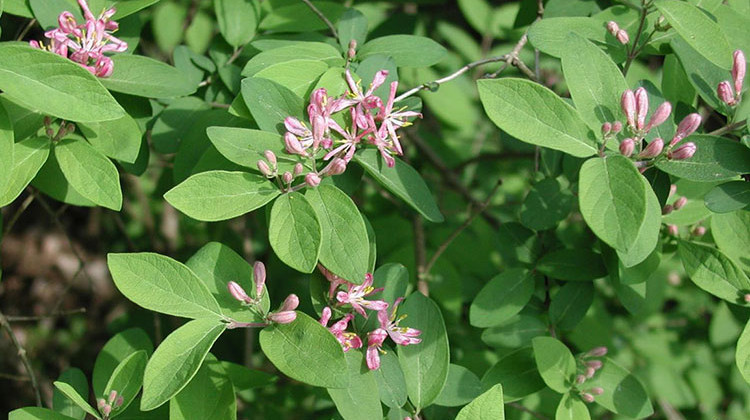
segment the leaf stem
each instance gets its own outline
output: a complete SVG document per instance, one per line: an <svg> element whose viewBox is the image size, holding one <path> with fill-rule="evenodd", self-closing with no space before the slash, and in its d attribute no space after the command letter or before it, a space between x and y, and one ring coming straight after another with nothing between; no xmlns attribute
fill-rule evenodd
<svg viewBox="0 0 750 420"><path fill-rule="evenodd" d="M4 314L0 310L0 325L5 330L9 337L19 356L30 379L32 387L34 391L37 406L41 407L42 405L40 389L37 380L30 362L27 356L26 350L22 347L8 321Z"/></svg>
<svg viewBox="0 0 750 420"><path fill-rule="evenodd" d="M633 41L631 50L629 51L626 63L623 70L623 76L626 76L632 63L637 56L640 51L638 47L638 43L642 33L649 10L645 0L643 0L642 3L640 20L636 35ZM650 39L650 35L648 39Z"/></svg>
<svg viewBox="0 0 750 420"><path fill-rule="evenodd" d="M320 20L324 22L329 29L336 40L339 41L339 36L337 31L335 27L331 21L309 0L302 0L302 2L306 4L319 18Z"/></svg>

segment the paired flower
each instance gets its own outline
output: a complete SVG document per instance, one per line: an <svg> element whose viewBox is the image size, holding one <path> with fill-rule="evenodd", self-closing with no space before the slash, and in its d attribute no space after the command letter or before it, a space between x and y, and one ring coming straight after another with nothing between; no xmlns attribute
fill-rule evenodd
<svg viewBox="0 0 750 420"><path fill-rule="evenodd" d="M367 318L364 308L376 311L385 310L388 306L387 302L380 300L366 300L365 297L384 290L384 288L376 288L372 287L373 277L370 273L366 273L365 280L361 285L356 285L352 283L348 283L348 287L346 292L340 290L336 295L336 300L341 304L349 304L354 311Z"/></svg>
<svg viewBox="0 0 750 420"><path fill-rule="evenodd" d="M259 306L262 299L266 277L266 272L264 264L259 261L254 264L253 271L253 275L255 286L255 298L250 297L241 285L233 281L228 282L227 288L232 297L265 319L268 322L256 322L246 323L228 319L228 323L227 328L232 329L236 328L255 327L262 327L266 326L270 323L287 324L293 322L296 318L296 314L295 310L299 304L299 298L294 294L290 294L284 301L277 311L268 313L262 313Z"/></svg>
<svg viewBox="0 0 750 420"><path fill-rule="evenodd" d="M119 27L118 23L111 20L116 11L113 7L104 11L98 17L94 16L85 0L77 0L84 14L85 22L79 24L71 13L67 11L62 12L58 18L58 27L48 31L43 35L50 40L47 47L37 40L30 41L30 45L35 48L45 49L76 62L98 77L109 77L113 70L113 61L104 53L121 52L127 50L128 44L112 35Z"/></svg>
<svg viewBox="0 0 750 420"><path fill-rule="evenodd" d="M746 72L746 63L744 53L740 50L736 50L733 55L733 65L731 73L734 90L733 91L729 81L724 81L720 82L717 88L717 92L720 99L729 106L734 106L738 104L741 98L741 94L743 86L744 79Z"/></svg>
<svg viewBox="0 0 750 420"><path fill-rule="evenodd" d="M328 328L330 332L334 335L341 344L344 352L346 352L353 348L356 349L361 348L363 344L361 339L355 333L346 331L348 324L354 317L354 316L351 312L335 323L330 327L327 326L332 314L330 307L325 307L322 312L320 322L323 326Z"/></svg>
<svg viewBox="0 0 750 420"><path fill-rule="evenodd" d="M608 32L611 34L623 45L628 44L629 40L629 35L624 29L620 29L618 24L613 21L609 21L606 25Z"/></svg>

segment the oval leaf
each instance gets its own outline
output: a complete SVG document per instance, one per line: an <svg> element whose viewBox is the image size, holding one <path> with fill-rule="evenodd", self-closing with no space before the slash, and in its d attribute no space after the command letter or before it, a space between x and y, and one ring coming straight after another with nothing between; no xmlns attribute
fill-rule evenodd
<svg viewBox="0 0 750 420"><path fill-rule="evenodd" d="M120 54L112 57L114 68L111 76L100 80L105 87L113 91L151 98L169 98L189 95L195 92L197 88L185 74L176 68L162 62L144 56L125 54Z"/></svg>
<svg viewBox="0 0 750 420"><path fill-rule="evenodd" d="M7 205L16 199L36 175L48 158L50 149L50 139L40 137L27 139L15 144L13 148L13 166L7 183L0 184L0 190L5 190L0 196L0 207Z"/></svg>
<svg viewBox="0 0 750 420"><path fill-rule="evenodd" d="M643 386L637 378L612 360L608 358L603 361L603 366L591 380L587 382L587 386L600 387L604 390L601 395L595 397L595 402L610 411L631 418L644 418L650 416L653 412L653 407L646 391Z"/></svg>
<svg viewBox="0 0 750 420"><path fill-rule="evenodd" d="M536 264L536 268L539 272L555 279L573 281L588 281L603 277L607 275L607 270L602 259L601 254L585 249L561 249L551 252L543 256Z"/></svg>
<svg viewBox="0 0 750 420"><path fill-rule="evenodd" d="M560 393L566 393L572 384L573 378L576 373L576 361L567 346L555 338L549 337L536 337L532 341L534 356L538 369L545 383L552 389Z"/></svg>
<svg viewBox="0 0 750 420"><path fill-rule="evenodd" d="M505 420L504 407L503 388L501 384L497 384L475 399L461 410L457 415L456 420Z"/></svg>
<svg viewBox="0 0 750 420"><path fill-rule="evenodd" d="M212 354L208 354L198 371L189 383L174 397L170 401L170 420L187 420L191 419L212 420L233 420L237 418L235 391L232 381L222 365Z"/></svg>
<svg viewBox="0 0 750 420"><path fill-rule="evenodd" d="M382 407L380 403L379 395L372 391L379 385L375 378L375 373L368 368L364 363L363 353L359 351L350 351L345 354L349 379L349 386L345 388L331 389L327 390L337 409L339 414L346 420L364 420L368 419L381 420L383 417Z"/></svg>
<svg viewBox="0 0 750 420"><path fill-rule="evenodd" d="M72 187L85 198L98 205L117 211L121 210L122 202L122 194L119 181L119 174L116 167L111 161L85 141L80 139L66 138L57 142L53 150L58 163L63 174Z"/></svg>
<svg viewBox="0 0 750 420"><path fill-rule="evenodd" d="M393 58L397 66L402 67L426 67L440 62L447 53L445 48L430 38L412 35L389 35L374 39L365 43L358 52L358 56L365 58L372 55L385 55Z"/></svg>
<svg viewBox="0 0 750 420"><path fill-rule="evenodd" d="M522 310L529 301L534 290L534 278L526 269L512 268L492 278L479 292L472 303L470 309L470 324L476 327L485 328L499 325Z"/></svg>
<svg viewBox="0 0 750 420"><path fill-rule="evenodd" d="M144 371L148 360L148 354L144 349L133 353L119 364L113 372L106 386L103 394L99 398L105 397L109 396L111 391L116 391L118 396L123 398L123 404L114 410L117 413L121 412L127 408L137 395L140 390L143 380Z"/></svg>
<svg viewBox="0 0 750 420"><path fill-rule="evenodd" d="M736 179L739 175L750 172L750 149L737 142L721 137L706 135L693 135L687 139L695 143L697 150L691 158L683 160L673 160L661 159L656 161L656 166L661 170L677 177L693 181L704 182L731 180Z"/></svg>
<svg viewBox="0 0 750 420"><path fill-rule="evenodd" d="M745 301L744 296L750 292L750 279L737 267L735 263L720 251L707 245L683 241L678 242L678 253L688 276L696 285L715 296L737 305L750 306L750 303Z"/></svg>
<svg viewBox="0 0 750 420"><path fill-rule="evenodd" d="M301 272L310 273L315 269L321 249L322 233L321 226L314 209L308 202L303 194L296 192L281 195L275 202L271 210L268 232L270 244L276 254L284 263Z"/></svg>

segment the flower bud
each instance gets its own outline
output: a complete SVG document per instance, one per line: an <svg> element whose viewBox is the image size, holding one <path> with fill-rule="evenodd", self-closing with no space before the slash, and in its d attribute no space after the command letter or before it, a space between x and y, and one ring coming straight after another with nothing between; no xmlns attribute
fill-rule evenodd
<svg viewBox="0 0 750 420"><path fill-rule="evenodd" d="M620 143L619 148L621 154L626 157L630 157L633 153L635 148L635 144L633 139L631 138L626 138Z"/></svg>
<svg viewBox="0 0 750 420"><path fill-rule="evenodd" d="M284 301L279 309L279 311L289 311L294 310L298 307L299 303L299 299L297 295L293 294L291 294L287 296L287 297Z"/></svg>
<svg viewBox="0 0 750 420"><path fill-rule="evenodd" d="M347 165L344 159L338 158L334 158L329 165L328 174L332 176L341 174L345 172Z"/></svg>
<svg viewBox="0 0 750 420"><path fill-rule="evenodd" d="M629 36L627 32L623 29L621 29L616 33L616 37L619 42L624 45L628 44L629 40Z"/></svg>
<svg viewBox="0 0 750 420"><path fill-rule="evenodd" d="M733 55L733 61L732 76L734 84L736 94L738 98L742 90L743 85L743 81L746 73L746 63L744 53L740 50L736 50Z"/></svg>
<svg viewBox="0 0 750 420"><path fill-rule="evenodd" d="M687 205L687 201L688 201L686 197L683 196L679 198L673 203L674 210L678 210L685 206L686 203Z"/></svg>
<svg viewBox="0 0 750 420"><path fill-rule="evenodd" d="M282 178L282 179L285 184L290 184L293 180L294 178L291 172L287 171L283 173Z"/></svg>
<svg viewBox="0 0 750 420"><path fill-rule="evenodd" d="M743 300L747 303L750 303L750 294L744 294L743 296Z"/></svg>
<svg viewBox="0 0 750 420"><path fill-rule="evenodd" d="M600 346L594 348L587 352L587 356L592 357L600 357L605 356L608 352L608 348L605 346Z"/></svg>
<svg viewBox="0 0 750 420"><path fill-rule="evenodd" d="M673 224L669 224L667 227L668 234L675 237L678 236L679 232L679 230L677 226Z"/></svg>
<svg viewBox="0 0 750 420"><path fill-rule="evenodd" d="M274 323L283 324L288 324L294 321L297 315L295 311L282 311L278 312L273 312L268 314L268 320Z"/></svg>
<svg viewBox="0 0 750 420"><path fill-rule="evenodd" d="M599 387L594 387L587 391L593 395L599 395L603 394L603 388Z"/></svg>
<svg viewBox="0 0 750 420"><path fill-rule="evenodd" d="M295 178L301 174L303 172L304 168L302 164L300 163L296 163L293 169L293 177L295 177Z"/></svg>
<svg viewBox="0 0 750 420"><path fill-rule="evenodd" d="M227 282L227 288L232 297L239 301L243 303L251 303L252 299L248 296L244 289L237 283L233 281Z"/></svg>
<svg viewBox="0 0 750 420"><path fill-rule="evenodd" d="M664 206L662 210L662 215L667 215L671 213L674 209L673 205L668 204Z"/></svg>
<svg viewBox="0 0 750 420"><path fill-rule="evenodd" d="M325 132L327 127L323 116L319 115L315 115L312 120L312 124L313 142L313 150L317 150L320 142L324 140Z"/></svg>
<svg viewBox="0 0 750 420"><path fill-rule="evenodd" d="M265 158L266 158L271 165L275 168L277 164L277 159L275 154L270 150L266 150L264 153Z"/></svg>
<svg viewBox="0 0 750 420"><path fill-rule="evenodd" d="M612 134L617 134L622 131L623 126L621 122L619 121L615 121L612 126Z"/></svg>
<svg viewBox="0 0 750 420"><path fill-rule="evenodd" d="M706 231L706 228L703 226L698 226L693 229L692 234L699 237L705 235Z"/></svg>
<svg viewBox="0 0 750 420"><path fill-rule="evenodd" d="M273 177L273 172L265 161L261 160L257 161L257 166L259 170L264 176L269 177Z"/></svg>
<svg viewBox="0 0 750 420"><path fill-rule="evenodd" d="M316 173L312 172L309 172L305 177L305 183L310 187L316 187L320 184L321 180L321 179Z"/></svg>
<svg viewBox="0 0 750 420"><path fill-rule="evenodd" d="M670 102L664 102L658 107L652 115L648 123L645 128L646 131L650 131L654 127L658 126L665 122L669 117L671 113L672 109Z"/></svg>
<svg viewBox="0 0 750 420"><path fill-rule="evenodd" d="M587 378L583 375L579 374L578 376L577 374L575 381L578 385L583 384L586 380Z"/></svg>
<svg viewBox="0 0 750 420"><path fill-rule="evenodd" d="M670 186L669 197L673 196L677 192L677 188L676 184L671 184Z"/></svg>
<svg viewBox="0 0 750 420"><path fill-rule="evenodd" d="M596 371L595 369L591 367L587 367L586 370L585 375L587 379L589 379L593 377Z"/></svg>
<svg viewBox="0 0 750 420"><path fill-rule="evenodd" d="M612 124L609 122L605 122L604 124L603 122L601 129L602 135L606 137L607 136L611 133L612 129Z"/></svg>
<svg viewBox="0 0 750 420"><path fill-rule="evenodd" d="M107 404L105 400L106 399L101 398L97 400L97 408L100 410Z"/></svg>
<svg viewBox="0 0 750 420"><path fill-rule="evenodd" d="M46 127L45 134L50 138L54 138L55 136L54 130L53 129L48 127L47 129Z"/></svg>
<svg viewBox="0 0 750 420"><path fill-rule="evenodd" d="M119 408L124 403L124 399L123 396L119 395L115 401L114 406L115 408Z"/></svg>
<svg viewBox="0 0 750 420"><path fill-rule="evenodd" d="M595 370L597 370L601 368L602 366L602 362L599 360L591 360L586 363L587 366L592 368Z"/></svg>
<svg viewBox="0 0 750 420"><path fill-rule="evenodd" d="M692 113L688 115L679 123L675 134L669 145L672 146L676 145L679 142L696 131L700 124L702 119L700 115L696 113Z"/></svg>
<svg viewBox="0 0 750 420"><path fill-rule="evenodd" d="M730 106L733 106L737 104L735 97L731 89L730 83L727 81L723 81L718 84L717 89L717 94L720 100Z"/></svg>
<svg viewBox="0 0 750 420"><path fill-rule="evenodd" d="M356 49L357 47L357 41L355 39L351 39L348 45L348 48L351 49Z"/></svg>
<svg viewBox="0 0 750 420"><path fill-rule="evenodd" d="M672 151L668 155L668 159L678 160L682 160L691 158L695 154L697 147L693 142L689 142Z"/></svg>
<svg viewBox="0 0 750 420"><path fill-rule="evenodd" d="M581 393L580 395L582 400L587 403L593 403L595 399L594 400L594 396L588 393Z"/></svg>
<svg viewBox="0 0 750 420"><path fill-rule="evenodd" d="M260 299L263 293L264 285L266 281L266 271L265 267L263 263L259 261L256 261L253 267L253 279L255 284L256 292L256 298Z"/></svg>
<svg viewBox="0 0 750 420"><path fill-rule="evenodd" d="M304 148L299 140L295 135L290 132L284 134L285 149L289 154L300 155L305 155L306 153Z"/></svg>
<svg viewBox="0 0 750 420"><path fill-rule="evenodd" d="M117 391L113 390L109 393L108 400L109 404L113 404L115 402L117 395Z"/></svg>
<svg viewBox="0 0 750 420"><path fill-rule="evenodd" d="M661 154L664 144L662 138L655 138L652 142L648 144L646 148L637 156L640 158L653 158Z"/></svg>
<svg viewBox="0 0 750 420"><path fill-rule="evenodd" d="M616 36L617 33L620 29L618 24L617 23L613 21L609 21L606 25L608 32L614 36Z"/></svg>
<svg viewBox="0 0 750 420"><path fill-rule="evenodd" d="M319 322L325 327L327 327L329 321L332 315L332 312L330 308L331 307L325 306L321 312L321 318Z"/></svg>
<svg viewBox="0 0 750 420"><path fill-rule="evenodd" d="M622 94L621 101L621 107L627 118L627 123L629 127L634 128L635 126L635 117L636 107L635 96L631 90L627 90Z"/></svg>
<svg viewBox="0 0 750 420"><path fill-rule="evenodd" d="M635 92L636 108L637 118L636 125L638 130L644 129L645 121L646 116L648 112L649 104L648 94L644 87L639 87Z"/></svg>
<svg viewBox="0 0 750 420"><path fill-rule="evenodd" d="M101 412L103 416L107 417L111 414L112 408L110 405L104 405L100 411Z"/></svg>

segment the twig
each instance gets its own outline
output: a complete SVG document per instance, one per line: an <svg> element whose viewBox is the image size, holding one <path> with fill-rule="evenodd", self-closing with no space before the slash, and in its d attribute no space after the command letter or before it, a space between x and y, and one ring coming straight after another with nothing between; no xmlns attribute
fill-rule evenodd
<svg viewBox="0 0 750 420"><path fill-rule="evenodd" d="M55 312L53 312L48 314L35 316L6 316L6 320L10 322L17 322L36 321L49 318L53 318L62 317L75 314L84 313L86 312L86 308L83 307L75 309Z"/></svg>
<svg viewBox="0 0 750 420"><path fill-rule="evenodd" d="M27 356L26 351L19 342L14 332L4 314L0 310L0 323L2 327L6 332L10 338L24 366L28 376L30 378L31 384L35 394L36 401L36 405L40 407L42 406L40 389L35 375L33 369Z"/></svg>
<svg viewBox="0 0 750 420"><path fill-rule="evenodd" d="M471 205L469 209L469 216L465 222L463 223L455 230L449 236L438 248L420 273L421 281L425 280L428 276L432 268L442 254L448 247L475 219L478 216L484 212L490 203L492 198L502 184L502 180L498 180L495 186L489 194L484 202L473 212L471 210Z"/></svg>
<svg viewBox="0 0 750 420"><path fill-rule="evenodd" d="M10 232L12 228L22 214L29 206L33 202L35 198L34 194L30 194L22 203L10 219L6 225L4 231L4 236L9 232Z"/></svg>
<svg viewBox="0 0 750 420"><path fill-rule="evenodd" d="M339 36L337 31L334 25L311 1L307 0L302 0L319 18L321 20L327 25L335 39L339 42Z"/></svg>
<svg viewBox="0 0 750 420"><path fill-rule="evenodd" d="M632 47L628 54L627 60L623 70L623 76L627 75L629 69L632 63L637 56L638 50L638 43L645 24L646 18L648 14L648 8L646 7L645 0L643 0L642 3L640 20L636 35L633 41Z"/></svg>
<svg viewBox="0 0 750 420"><path fill-rule="evenodd" d="M550 420L549 418L541 414L529 409L522 405L516 402L511 402L506 404L520 411L525 412L540 420Z"/></svg>
<svg viewBox="0 0 750 420"><path fill-rule="evenodd" d="M426 268L426 245L423 220L421 216L417 214L413 219L413 224L415 247L415 255L417 270L417 288L424 296L429 296L429 286L426 280L425 270Z"/></svg>
<svg viewBox="0 0 750 420"><path fill-rule="evenodd" d="M243 52L245 45L243 45L236 49L232 55L227 61L224 66L227 66L234 62L241 54Z"/></svg>
<svg viewBox="0 0 750 420"><path fill-rule="evenodd" d="M16 37L16 41L21 41L26 35L36 22L37 22L35 18L32 18L28 23Z"/></svg>
<svg viewBox="0 0 750 420"><path fill-rule="evenodd" d="M23 376L16 375L4 373L0 372L0 378L5 379L19 381L27 382L30 381L30 378Z"/></svg>
<svg viewBox="0 0 750 420"><path fill-rule="evenodd" d="M746 125L747 121L743 119L743 121L736 122L725 126L713 131L707 134L710 135L719 136L732 131L740 128Z"/></svg>
<svg viewBox="0 0 750 420"><path fill-rule="evenodd" d="M535 157L535 153L509 152L498 152L496 153L491 153L479 154L456 165L453 170L457 171L462 169L471 164L483 161L499 161L521 159L530 159Z"/></svg>

